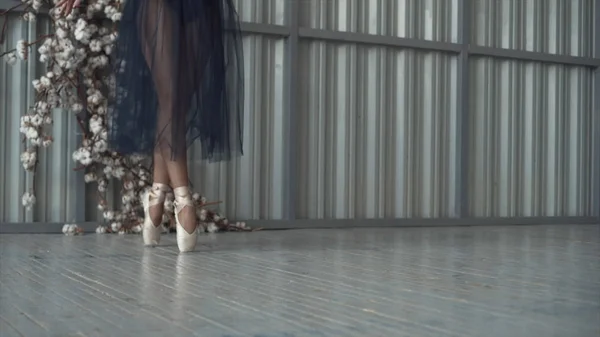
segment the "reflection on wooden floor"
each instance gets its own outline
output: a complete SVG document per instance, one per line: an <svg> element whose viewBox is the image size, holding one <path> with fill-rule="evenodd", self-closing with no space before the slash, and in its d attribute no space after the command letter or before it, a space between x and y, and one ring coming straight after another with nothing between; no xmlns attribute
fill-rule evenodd
<svg viewBox="0 0 600 337"><path fill-rule="evenodd" d="M500 336L505 337L600 336L600 226L563 226L299 230L220 234L201 237L199 251L179 256L173 235L164 237L160 248L143 248L140 236L91 235L68 237L60 235L0 235L0 337L27 336L178 336L259 336L263 337L330 336L390 337L403 336Z"/></svg>

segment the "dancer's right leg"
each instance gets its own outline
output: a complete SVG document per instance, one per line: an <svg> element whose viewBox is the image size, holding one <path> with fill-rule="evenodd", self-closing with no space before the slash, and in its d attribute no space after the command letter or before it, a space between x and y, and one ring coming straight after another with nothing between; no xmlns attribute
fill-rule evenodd
<svg viewBox="0 0 600 337"><path fill-rule="evenodd" d="M145 245L153 246L159 243L162 230L160 226L162 224L164 209L164 204L167 193L171 191L171 189L168 184L169 183L168 174L165 162L160 153L155 153L154 157L153 178L154 181L150 190L142 195L142 202L144 207L145 217L143 227L143 240Z"/></svg>
<svg viewBox="0 0 600 337"><path fill-rule="evenodd" d="M170 181L166 161L170 159L166 151L171 145L171 129L170 125L175 104L174 96L176 88L176 83L173 77L173 54L169 39L172 34L173 24L172 14L168 10L165 0L149 0L140 4L137 15L137 24L145 60L151 72L158 100L158 106L156 120L156 145L154 155L153 178L154 182L152 188L144 199L146 211L146 219L144 225L144 243L155 242L159 235L159 227L162 221L164 210L164 202L167 192L171 190L168 185Z"/></svg>
<svg viewBox="0 0 600 337"><path fill-rule="evenodd" d="M165 199L160 193L160 190L164 191L168 190L169 182L169 177L166 163L160 152L156 151L154 154L153 165L153 191L159 191L159 194L155 192L150 194L150 202L154 199ZM159 202L149 208L149 215L154 225L158 226L162 223L164 211L164 202Z"/></svg>

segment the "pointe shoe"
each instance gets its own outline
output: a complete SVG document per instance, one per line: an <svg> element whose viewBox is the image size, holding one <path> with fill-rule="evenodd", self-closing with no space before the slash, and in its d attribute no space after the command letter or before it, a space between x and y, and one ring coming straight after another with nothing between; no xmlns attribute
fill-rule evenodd
<svg viewBox="0 0 600 337"><path fill-rule="evenodd" d="M174 204L175 212L177 243L180 252L190 252L194 250L196 245L198 233L197 223L192 233L187 232L179 220L179 214L184 207L195 207L194 203L190 194L188 187L179 187L174 189L174 193L175 199Z"/></svg>
<svg viewBox="0 0 600 337"><path fill-rule="evenodd" d="M170 190L170 187L164 184L158 183L153 183L151 189L143 194L142 199L145 217L142 231L143 241L145 246L155 246L159 244L162 228L161 224L155 225L150 216L150 207L164 203L167 194Z"/></svg>

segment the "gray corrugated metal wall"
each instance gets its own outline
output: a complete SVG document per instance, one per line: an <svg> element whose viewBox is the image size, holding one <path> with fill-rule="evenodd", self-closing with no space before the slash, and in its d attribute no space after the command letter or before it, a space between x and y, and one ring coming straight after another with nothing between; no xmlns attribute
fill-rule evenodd
<svg viewBox="0 0 600 337"><path fill-rule="evenodd" d="M598 50L594 51L594 15L599 16L593 0L472 0L269 0L237 0L248 35L245 40L246 72L246 156L232 163L201 165L191 164L193 185L209 198L224 201L224 211L232 218L259 219L383 218L480 216L487 217L545 216L597 216L599 197L598 104L593 102L597 86ZM0 189L0 221L70 221L77 192L63 187L76 180L69 155L75 145L75 129L68 114L57 115L54 134L62 139L52 147L52 159L63 163L43 162L38 183L46 181L32 219L19 206L22 191L29 186L18 160L18 113L24 112L30 93L28 86L33 77L33 64L10 69L0 65L0 148L5 159L0 166L0 175L14 177ZM47 23L27 24L10 19L8 45L12 46L20 36L41 34ZM93 198L95 192L89 187L86 220L98 219ZM463 93L462 81L469 84Z"/></svg>
<svg viewBox="0 0 600 337"><path fill-rule="evenodd" d="M299 193L297 215L302 218L371 218L394 217L450 217L454 211L457 127L456 100L456 88L457 64L455 56L434 52L423 52L375 47L359 47L352 45L333 45L318 41L301 44L301 82L311 84L301 87L298 150Z"/></svg>
<svg viewBox="0 0 600 337"><path fill-rule="evenodd" d="M307 28L361 33L367 34L393 36L444 42L458 42L458 0L328 0L317 0L315 1L300 1L300 25Z"/></svg>
<svg viewBox="0 0 600 337"><path fill-rule="evenodd" d="M470 132L475 140L470 144L472 156L468 169L473 173L469 182L471 199L469 205L470 213L477 216L546 216L591 215L592 211L592 159L592 153L599 149L592 149L592 70L558 65L547 65L528 62L494 60L490 58L477 58L472 61L471 101L472 111Z"/></svg>

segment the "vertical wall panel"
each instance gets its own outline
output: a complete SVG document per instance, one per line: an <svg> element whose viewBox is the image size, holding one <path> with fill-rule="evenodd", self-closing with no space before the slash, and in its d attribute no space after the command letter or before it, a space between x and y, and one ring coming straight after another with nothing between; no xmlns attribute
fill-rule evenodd
<svg viewBox="0 0 600 337"><path fill-rule="evenodd" d="M449 217L454 209L456 129L456 57L442 54L349 45L338 45L321 42L302 43L301 54L301 83L299 100L298 133L298 198L297 212L299 218L358 218Z"/></svg>
<svg viewBox="0 0 600 337"><path fill-rule="evenodd" d="M74 208L76 198L74 165L70 155L76 147L76 124L74 116L64 111L55 111L51 133L56 141L50 149L40 151L40 161L35 185L38 199L33 211L26 211L21 205L21 195L33 187L33 179L22 168L19 155L26 148L21 142L22 136L19 132L21 115L25 115L35 96L31 82L44 73L44 66L36 61L37 53L33 48L30 62L20 62L10 67L3 59L0 63L0 159L0 221L9 222L34 221L69 221L75 218L77 212ZM7 40L0 47L0 52L13 49L19 39L33 41L49 31L49 21L41 17L35 22L25 22L19 19L17 15L10 15L7 28Z"/></svg>
<svg viewBox="0 0 600 337"><path fill-rule="evenodd" d="M470 166L470 215L490 217L509 216L591 216L592 153L600 149L592 149L592 69L524 62L495 60L488 58L477 58L472 62L471 110L470 131L472 136Z"/></svg>
<svg viewBox="0 0 600 337"><path fill-rule="evenodd" d="M592 206L594 215L600 218L600 67L596 68L594 73L593 96L593 104L592 108L594 119L593 124L594 129L593 132L594 138L593 142L595 147L592 156L594 158L593 171L593 177L592 181L593 191ZM594 7L594 43L594 57L600 59L600 2L596 1Z"/></svg>
<svg viewBox="0 0 600 337"><path fill-rule="evenodd" d="M501 48L522 50L555 54L589 57L593 56L594 15L593 6L594 0L478 0L473 2L472 14L473 21L472 42L478 45Z"/></svg>
<svg viewBox="0 0 600 337"><path fill-rule="evenodd" d="M192 151L190 159L190 175L195 188L211 199L223 201L221 208L230 218L247 219L281 219L283 215L284 161L287 141L283 133L286 111L283 98L284 76L285 41L258 36L247 36L244 41L245 61L245 83L244 156L231 162L207 164L196 161Z"/></svg>
<svg viewBox="0 0 600 337"><path fill-rule="evenodd" d="M234 0L234 3L237 9L239 16L242 21L248 22L270 24L283 25L285 20L285 2L288 0Z"/></svg>
<svg viewBox="0 0 600 337"><path fill-rule="evenodd" d="M363 33L448 42L457 42L458 20L458 0L313 0L311 1L300 1L300 25L310 28Z"/></svg>

